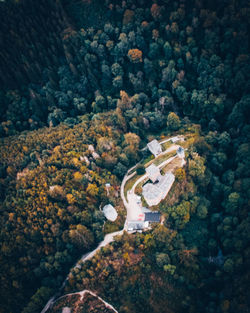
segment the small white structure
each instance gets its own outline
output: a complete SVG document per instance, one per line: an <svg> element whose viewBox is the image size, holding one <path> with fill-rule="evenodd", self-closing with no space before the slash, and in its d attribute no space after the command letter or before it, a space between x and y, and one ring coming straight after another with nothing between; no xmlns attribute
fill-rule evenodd
<svg viewBox="0 0 250 313"><path fill-rule="evenodd" d="M155 138L154 140L153 140L147 144L147 146L151 153L156 157L160 154L162 153L162 149L160 144L159 143Z"/></svg>
<svg viewBox="0 0 250 313"><path fill-rule="evenodd" d="M103 207L103 212L105 216L108 220L113 222L114 221L115 221L118 215L116 209L110 204L108 204Z"/></svg>
<svg viewBox="0 0 250 313"><path fill-rule="evenodd" d="M100 156L96 151L95 153L95 149L93 145L89 145L88 148L89 152L91 152L92 156L95 160L99 158L100 158Z"/></svg>
<svg viewBox="0 0 250 313"><path fill-rule="evenodd" d="M150 166L146 168L146 172L148 175L150 179L153 183L157 181L158 179L159 181L160 176L161 176L159 168L153 164L150 165Z"/></svg>
<svg viewBox="0 0 250 313"><path fill-rule="evenodd" d="M128 226L127 224L128 230L128 231L139 230L143 230L145 227L145 222L143 221L139 221L135 220L137 221L128 221Z"/></svg>
<svg viewBox="0 0 250 313"><path fill-rule="evenodd" d="M63 313L71 313L71 308L67 307L63 307L62 312Z"/></svg>
<svg viewBox="0 0 250 313"><path fill-rule="evenodd" d="M109 196L109 190L111 186L110 183L106 183L105 186L106 191L108 196Z"/></svg>
<svg viewBox="0 0 250 313"><path fill-rule="evenodd" d="M88 148L88 149L90 152L94 152L95 150L93 145L89 145Z"/></svg>
<svg viewBox="0 0 250 313"><path fill-rule="evenodd" d="M149 206L159 205L160 201L164 199L168 193L175 179L175 176L171 173L170 172L165 175L159 178L159 182L155 184L149 183L148 183L142 187L143 191L142 193L144 197Z"/></svg>
<svg viewBox="0 0 250 313"><path fill-rule="evenodd" d="M183 148L181 147L180 146L177 150L177 154L180 158L184 158L185 156L185 152Z"/></svg>
<svg viewBox="0 0 250 313"><path fill-rule="evenodd" d="M49 187L49 191L52 192L56 189L57 185L54 185Z"/></svg>

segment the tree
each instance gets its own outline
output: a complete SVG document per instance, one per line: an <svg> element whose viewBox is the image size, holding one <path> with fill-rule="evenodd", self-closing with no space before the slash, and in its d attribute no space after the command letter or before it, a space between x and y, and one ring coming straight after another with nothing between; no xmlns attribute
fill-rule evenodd
<svg viewBox="0 0 250 313"><path fill-rule="evenodd" d="M87 189L86 188L87 193L93 197L97 196L99 192L99 189L95 183L91 184L93 183L89 183Z"/></svg>
<svg viewBox="0 0 250 313"><path fill-rule="evenodd" d="M169 264L170 260L169 256L167 255L169 254L163 253L156 253L156 262L159 267L162 268L166 265Z"/></svg>
<svg viewBox="0 0 250 313"><path fill-rule="evenodd" d="M205 205L199 205L197 209L197 216L201 219L205 219L207 215L208 211Z"/></svg>
<svg viewBox="0 0 250 313"><path fill-rule="evenodd" d="M180 127L180 120L178 116L173 112L169 113L169 114L167 118L167 127L171 130L178 130Z"/></svg>
<svg viewBox="0 0 250 313"><path fill-rule="evenodd" d="M138 63L142 62L142 51L141 51L138 49L130 49L128 52L128 56L131 62L134 63Z"/></svg>
<svg viewBox="0 0 250 313"><path fill-rule="evenodd" d="M127 170L127 169L122 163L118 162L119 163L115 166L114 170L114 174L115 174L120 178L124 178L122 177L126 174Z"/></svg>
<svg viewBox="0 0 250 313"><path fill-rule="evenodd" d="M177 169L175 173L175 177L178 182L182 182L186 180L186 174L184 169L182 168L178 168L180 169Z"/></svg>
<svg viewBox="0 0 250 313"><path fill-rule="evenodd" d="M133 133L128 133L123 137L125 138L124 142L125 146L124 152L125 152L127 156L131 161L135 161L137 159L138 155L140 141L140 137L137 135Z"/></svg>
<svg viewBox="0 0 250 313"><path fill-rule="evenodd" d="M28 304L22 311L22 313L29 313L40 312L44 306L44 302L45 304L49 299L53 293L53 289L46 287L42 287L37 290L37 291L31 298L30 302Z"/></svg>
<svg viewBox="0 0 250 313"><path fill-rule="evenodd" d="M163 266L164 271L171 274L172 275L174 275L176 268L176 266L169 264Z"/></svg>
<svg viewBox="0 0 250 313"><path fill-rule="evenodd" d="M240 197L239 193L235 192L233 192L229 194L228 199L226 204L226 208L227 208L229 212L234 212L237 208L239 205L240 201Z"/></svg>
<svg viewBox="0 0 250 313"><path fill-rule="evenodd" d="M150 10L153 18L158 21L162 18L163 9L164 8L160 6L155 3L154 3L151 8Z"/></svg>
<svg viewBox="0 0 250 313"><path fill-rule="evenodd" d="M232 259L230 258L226 259L226 260L223 266L224 271L228 273L232 273L234 269L234 263Z"/></svg>
<svg viewBox="0 0 250 313"><path fill-rule="evenodd" d="M145 173L145 169L144 165L140 164L137 166L136 173L139 175L143 175Z"/></svg>
<svg viewBox="0 0 250 313"><path fill-rule="evenodd" d="M114 78L113 79L112 83L115 89L120 90L121 90L121 89L123 86L123 80L122 76L117 76Z"/></svg>
<svg viewBox="0 0 250 313"><path fill-rule="evenodd" d="M83 225L78 224L75 228L69 231L69 236L73 244L76 245L77 248L81 250L88 249L92 246L94 242L94 238L92 233Z"/></svg>
<svg viewBox="0 0 250 313"><path fill-rule="evenodd" d="M189 161L189 165L188 170L189 168L189 173L192 177L200 179L198 178L200 177L201 179L204 178L205 170L206 168L204 164L205 160L196 153L197 154L193 154L193 158Z"/></svg>
<svg viewBox="0 0 250 313"><path fill-rule="evenodd" d="M172 55L172 48L170 44L168 44L170 43L166 41L163 47L164 52L165 56L166 59L169 60L171 59Z"/></svg>
<svg viewBox="0 0 250 313"><path fill-rule="evenodd" d="M130 23L132 23L134 16L134 11L127 9L126 9L124 13L123 20L123 24L126 25Z"/></svg>
<svg viewBox="0 0 250 313"><path fill-rule="evenodd" d="M122 66L118 63L114 63L113 65L112 63L111 70L112 74L115 76L123 76L124 74Z"/></svg>

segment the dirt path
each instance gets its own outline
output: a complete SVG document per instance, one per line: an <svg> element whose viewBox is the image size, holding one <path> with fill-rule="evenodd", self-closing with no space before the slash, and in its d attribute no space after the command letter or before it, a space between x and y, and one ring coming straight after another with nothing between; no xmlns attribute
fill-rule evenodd
<svg viewBox="0 0 250 313"><path fill-rule="evenodd" d="M118 311L110 304L104 300L96 294L93 292L87 289L81 291L80 292L70 293L62 296L58 298L55 302L63 298L74 295L78 295L79 294L81 296L79 300L77 302L76 308L79 304L83 299L86 293L88 293L97 298L102 302L104 303L107 308L111 309L116 313L118 313Z"/></svg>

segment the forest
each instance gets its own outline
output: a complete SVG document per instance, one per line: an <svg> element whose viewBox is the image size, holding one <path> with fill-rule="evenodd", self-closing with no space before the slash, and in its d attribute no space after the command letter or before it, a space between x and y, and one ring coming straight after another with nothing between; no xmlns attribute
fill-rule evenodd
<svg viewBox="0 0 250 313"><path fill-rule="evenodd" d="M0 274L0 313L40 313L47 301L59 289L69 271L70 278L62 291L66 293L90 289L109 301L120 312L159 312L174 313L191 312L221 313L250 312L248 289L250 274L250 123L250 69L249 36L250 6L247 0L175 0L104 0L43 0L6 0L0 2L0 202ZM177 134L191 133L193 140L189 142L186 165L177 171L173 189L158 208L165 218L164 225L154 225L151 231L133 234L124 234L77 270L70 270L80 256L96 247L107 233L123 228L126 212L119 195L121 181L129 168L150 155L141 150L149 140ZM99 208L110 202L118 208L119 217L115 223L106 222ZM106 182L112 186L108 197L105 187Z"/></svg>

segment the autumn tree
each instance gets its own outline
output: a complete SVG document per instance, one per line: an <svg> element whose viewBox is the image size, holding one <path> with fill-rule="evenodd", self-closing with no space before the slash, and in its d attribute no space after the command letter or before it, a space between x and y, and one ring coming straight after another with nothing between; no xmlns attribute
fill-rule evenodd
<svg viewBox="0 0 250 313"><path fill-rule="evenodd" d="M128 56L131 62L134 63L138 63L142 62L142 51L141 51L138 49L130 49L128 52Z"/></svg>
<svg viewBox="0 0 250 313"><path fill-rule="evenodd" d="M167 118L167 127L171 130L178 130L180 127L180 120L178 116L173 112L169 113L169 114Z"/></svg>

